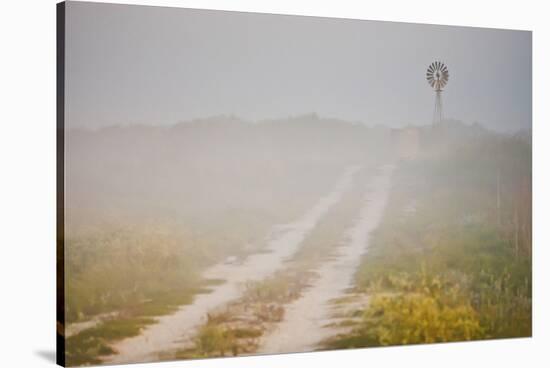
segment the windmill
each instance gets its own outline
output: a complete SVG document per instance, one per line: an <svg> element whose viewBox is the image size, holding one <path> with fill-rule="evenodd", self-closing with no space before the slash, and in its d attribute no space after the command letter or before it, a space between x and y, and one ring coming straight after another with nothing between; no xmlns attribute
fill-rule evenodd
<svg viewBox="0 0 550 368"><path fill-rule="evenodd" d="M427 70L426 76L427 80L431 87L435 90L436 94L434 111L433 118L433 124L441 123L443 119L443 114L441 93L443 89L447 83L449 78L449 74L447 66L443 62L435 61L430 64Z"/></svg>

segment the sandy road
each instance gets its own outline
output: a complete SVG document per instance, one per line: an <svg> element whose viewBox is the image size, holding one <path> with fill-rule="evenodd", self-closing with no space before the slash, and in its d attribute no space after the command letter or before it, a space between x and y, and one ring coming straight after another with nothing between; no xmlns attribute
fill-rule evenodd
<svg viewBox="0 0 550 368"><path fill-rule="evenodd" d="M369 235L379 224L388 198L393 167L388 165L383 167L380 174L373 181L371 191L364 198L361 211L357 220L346 235L346 245L338 249L339 253L334 260L324 263L317 271L320 276L310 288L301 297L287 307L284 320L269 334L263 337L258 353L263 354L312 351L316 348L318 343L325 338L331 336L334 332L331 328L325 327L330 321L331 313L329 301L342 295L352 284L354 273L359 265L360 259L368 247Z"/></svg>
<svg viewBox="0 0 550 368"><path fill-rule="evenodd" d="M197 295L192 304L183 306L173 314L157 318L158 322L145 328L140 335L120 341L112 346L118 354L105 358L104 363L115 363L144 362L158 359L159 353L176 349L195 334L199 326L205 322L207 312L238 298L242 295L242 284L248 280L260 280L270 275L282 266L283 261L293 255L299 248L304 239L331 207L340 201L344 193L349 190L353 182L354 175L361 167L354 166L346 169L330 193L323 197L296 222L282 226L275 226L268 239L268 253L255 254L247 258L243 264L235 265L221 263L206 270L202 275L206 278L223 279L227 282L213 288L211 293Z"/></svg>

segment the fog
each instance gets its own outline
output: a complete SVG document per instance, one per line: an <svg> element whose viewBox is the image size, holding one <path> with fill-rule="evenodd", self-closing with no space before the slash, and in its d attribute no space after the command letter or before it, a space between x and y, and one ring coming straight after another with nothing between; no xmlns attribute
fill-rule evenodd
<svg viewBox="0 0 550 368"><path fill-rule="evenodd" d="M67 196L69 229L84 224L143 221L160 218L164 221L199 219L212 222L227 216L274 216L285 207L284 213L320 197L348 165L367 164L391 159L389 132L335 120L321 119L314 114L281 121L271 121L255 124L228 117L211 118L167 127L139 126L104 128L97 131L70 129L67 136Z"/></svg>

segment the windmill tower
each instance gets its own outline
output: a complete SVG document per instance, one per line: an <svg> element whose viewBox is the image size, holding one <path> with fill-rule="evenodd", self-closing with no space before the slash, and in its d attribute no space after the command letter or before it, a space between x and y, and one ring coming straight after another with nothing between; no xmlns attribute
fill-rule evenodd
<svg viewBox="0 0 550 368"><path fill-rule="evenodd" d="M443 88L447 84L449 77L449 73L446 65L439 61L435 61L430 64L427 70L426 76L427 80L430 85L434 90L436 94L433 118L433 124L435 125L441 123L443 120L443 110L441 92L442 94Z"/></svg>

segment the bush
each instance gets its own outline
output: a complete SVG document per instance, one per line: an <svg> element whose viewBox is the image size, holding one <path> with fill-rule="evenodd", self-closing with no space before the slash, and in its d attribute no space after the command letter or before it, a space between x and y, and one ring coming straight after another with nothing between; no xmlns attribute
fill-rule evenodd
<svg viewBox="0 0 550 368"><path fill-rule="evenodd" d="M420 282L412 283L405 278L399 279L394 279L394 286L401 286L401 290L390 294L378 294L373 297L363 315L363 323L361 330L373 335L375 341L382 345L430 343L480 339L483 335L483 330L480 325L478 314L470 304L467 294L458 283L453 286L442 282L436 277L430 277L423 275Z"/></svg>

